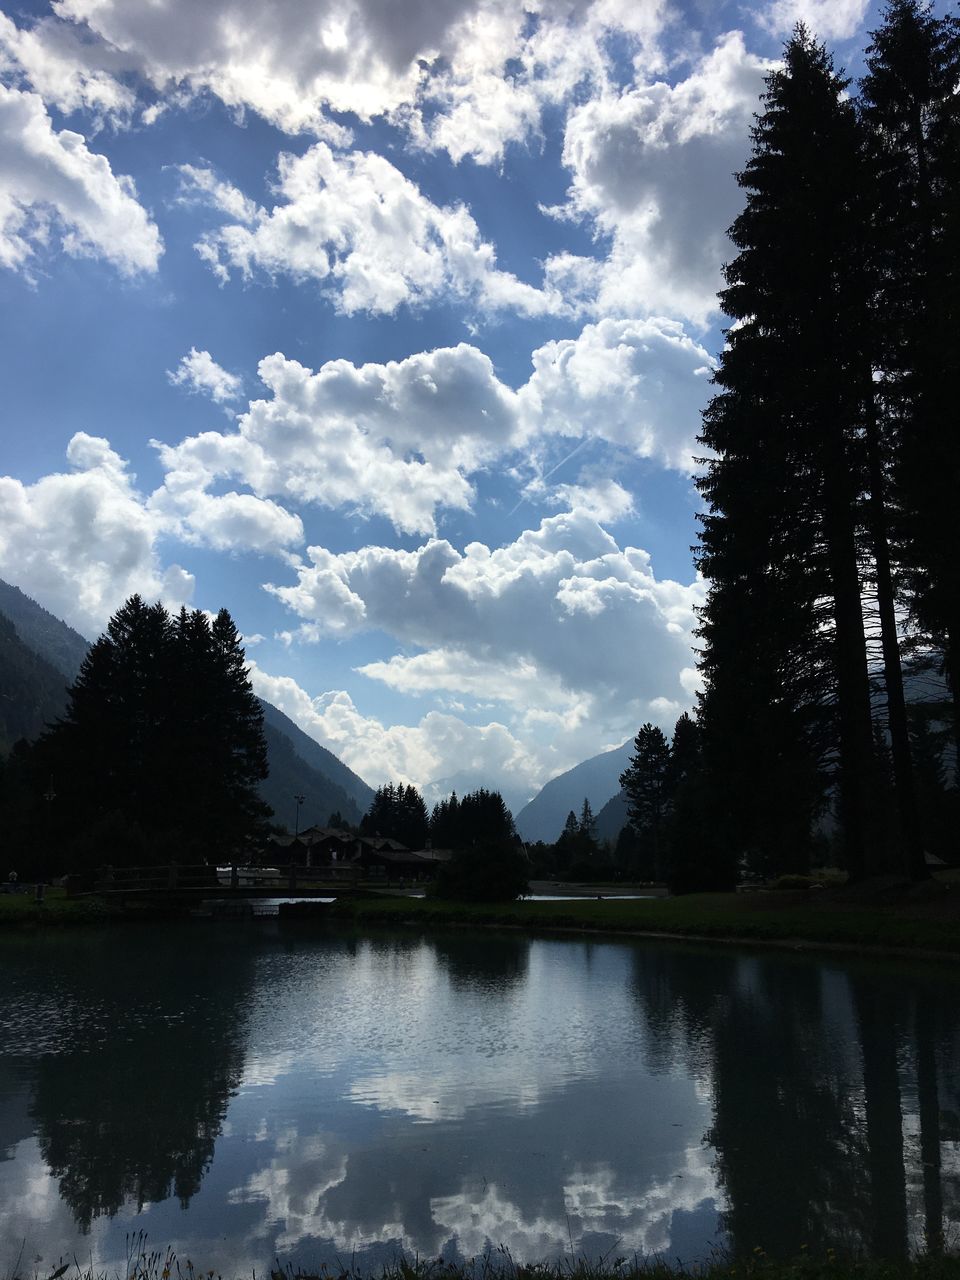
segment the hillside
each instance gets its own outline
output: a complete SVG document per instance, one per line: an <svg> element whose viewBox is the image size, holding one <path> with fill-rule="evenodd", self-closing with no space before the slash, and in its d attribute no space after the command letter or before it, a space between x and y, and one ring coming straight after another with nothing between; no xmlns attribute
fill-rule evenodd
<svg viewBox="0 0 960 1280"><path fill-rule="evenodd" d="M585 797L589 800L594 813L599 813L611 798L620 791L619 776L628 765L634 742L630 740L619 747L591 758L552 779L541 790L515 817L517 829L524 840L553 842L559 837L568 813L572 810L579 813Z"/></svg>
<svg viewBox="0 0 960 1280"><path fill-rule="evenodd" d="M295 794L303 794L305 798L300 815L300 828L316 824L324 825L332 812L338 810L349 823L358 822L373 800L374 791L332 753L306 734L280 710L261 699L264 716L264 729L267 740L270 776L260 787L262 797L274 810L274 821L293 830L295 822Z"/></svg>
<svg viewBox="0 0 960 1280"><path fill-rule="evenodd" d="M616 795L612 796L596 815L596 834L598 839L610 841L614 845L620 833L628 819L628 803L624 791L619 791Z"/></svg>
<svg viewBox="0 0 960 1280"><path fill-rule="evenodd" d="M0 580L0 613L11 621L22 643L67 678L68 683L72 683L90 646L90 642L13 585Z"/></svg>
<svg viewBox="0 0 960 1280"><path fill-rule="evenodd" d="M20 738L33 739L41 733L45 725L61 713L65 704L67 683L63 674L22 641L12 621L0 613L0 752L7 752Z"/></svg>
<svg viewBox="0 0 960 1280"><path fill-rule="evenodd" d="M0 579L0 751L6 752L18 738L32 739L39 735L45 724L63 713L69 688L91 643L18 589ZM331 812L338 810L348 822L357 822L373 798L373 790L327 749L318 744L275 707L262 701L270 774L260 788L261 797L274 809L276 823L293 828L295 821L295 794L306 796L300 815L300 826L325 823Z"/></svg>

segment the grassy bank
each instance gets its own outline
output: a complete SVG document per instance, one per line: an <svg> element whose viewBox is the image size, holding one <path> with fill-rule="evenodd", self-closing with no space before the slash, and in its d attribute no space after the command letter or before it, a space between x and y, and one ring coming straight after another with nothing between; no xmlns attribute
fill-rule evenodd
<svg viewBox="0 0 960 1280"><path fill-rule="evenodd" d="M303 913L310 925L329 919L360 928L377 925L424 928L465 925L517 929L532 933L557 931L621 934L660 934L691 938L817 947L875 948L891 952L924 952L960 959L960 884L932 884L918 890L894 883L879 882L869 885L813 891L769 891L642 899L613 898L522 902L499 904L469 904L376 895L341 898L330 906L309 906ZM123 906L94 897L68 899L63 890L48 889L42 903L36 903L32 893L0 894L0 931L131 921L158 922L187 913L187 907L153 902Z"/></svg>
<svg viewBox="0 0 960 1280"><path fill-rule="evenodd" d="M378 924L429 927L464 924L517 928L532 932L553 930L653 934L818 946L836 945L933 952L960 958L960 892L943 887L942 892L915 898L896 890L886 901L880 891L872 895L841 890L811 894L784 892L760 892L745 894L700 894L677 898L626 900L609 899L491 904L464 904L405 898L338 901L329 910L333 917L359 925Z"/></svg>
<svg viewBox="0 0 960 1280"><path fill-rule="evenodd" d="M495 1253L459 1266L439 1260L397 1263L376 1273L377 1280L499 1280L500 1276L513 1280L841 1280L850 1276L862 1280L960 1280L960 1258L939 1256L898 1262L838 1259L831 1249L821 1259L805 1256L789 1263L771 1261L759 1248L751 1258L741 1259L725 1258L690 1266L658 1259L620 1259L598 1263L564 1261L552 1264L516 1264L504 1253ZM272 1271L270 1280L364 1280L360 1272L346 1269L315 1273Z"/></svg>
<svg viewBox="0 0 960 1280"><path fill-rule="evenodd" d="M622 1258L595 1263L568 1259L549 1264L517 1264L503 1249L458 1265L444 1260L402 1259L369 1273L344 1262L333 1268L324 1267L314 1272L277 1267L268 1273L272 1280L500 1280L501 1276L509 1280L848 1280L960 1280L960 1256L925 1256L901 1261L855 1260L840 1258L830 1248L820 1257L805 1253L791 1262L774 1262L759 1248L744 1259L721 1255L707 1263L688 1266L659 1259ZM62 1266L48 1276L18 1268L5 1276L9 1280L119 1280L224 1280L218 1273L180 1260L170 1252L143 1254L128 1264L125 1276L80 1267L77 1263Z"/></svg>
<svg viewBox="0 0 960 1280"><path fill-rule="evenodd" d="M119 909L98 898L69 899L63 889L47 887L42 902L37 903L32 886L14 894L0 893L0 929L35 929L46 925L55 926L103 923L120 915Z"/></svg>

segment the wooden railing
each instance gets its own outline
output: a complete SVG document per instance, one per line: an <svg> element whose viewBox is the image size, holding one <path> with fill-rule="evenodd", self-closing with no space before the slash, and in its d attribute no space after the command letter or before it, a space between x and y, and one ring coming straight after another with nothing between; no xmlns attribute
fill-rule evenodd
<svg viewBox="0 0 960 1280"><path fill-rule="evenodd" d="M350 887L362 882L386 884L387 874L379 868L364 869L353 866L309 866L294 864L279 866L259 867L236 864L180 864L174 861L166 864L131 867L100 867L93 877L68 877L68 891L72 893L93 892L118 896L177 895L192 896L204 893L209 895L238 894L248 896L266 896L332 887Z"/></svg>

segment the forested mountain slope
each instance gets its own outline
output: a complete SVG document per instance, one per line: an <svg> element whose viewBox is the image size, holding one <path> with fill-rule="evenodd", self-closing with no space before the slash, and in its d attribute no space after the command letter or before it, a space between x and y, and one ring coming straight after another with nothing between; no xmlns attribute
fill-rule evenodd
<svg viewBox="0 0 960 1280"><path fill-rule="evenodd" d="M73 682L91 643L16 587L0 580L0 752L7 752L19 738L36 739L45 725L60 716L66 707L68 686ZM300 815L300 827L323 823L337 809L347 822L358 822L373 798L373 790L328 750L307 735L276 707L262 701L270 774L259 787L261 797L275 812L274 822L293 829L296 819L294 795L305 796Z"/></svg>
<svg viewBox="0 0 960 1280"><path fill-rule="evenodd" d="M517 829L524 840L553 842L559 837L568 814L571 810L579 814L584 798L588 799L594 812L600 812L608 800L620 791L619 777L628 765L633 746L631 739L619 747L592 757L550 780L515 817Z"/></svg>

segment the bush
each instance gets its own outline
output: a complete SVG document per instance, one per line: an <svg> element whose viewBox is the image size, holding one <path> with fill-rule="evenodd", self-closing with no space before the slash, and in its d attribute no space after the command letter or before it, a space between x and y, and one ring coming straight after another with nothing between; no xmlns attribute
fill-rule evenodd
<svg viewBox="0 0 960 1280"><path fill-rule="evenodd" d="M529 862L521 847L512 842L485 843L455 852L450 862L441 865L433 891L433 896L444 900L471 902L511 902L528 891Z"/></svg>

